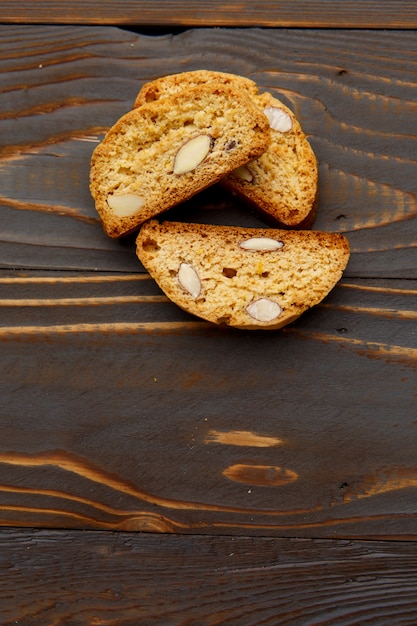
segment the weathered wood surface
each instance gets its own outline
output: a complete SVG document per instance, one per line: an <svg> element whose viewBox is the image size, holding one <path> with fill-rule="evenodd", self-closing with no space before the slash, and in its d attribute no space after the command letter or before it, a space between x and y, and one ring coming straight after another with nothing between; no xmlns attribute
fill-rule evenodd
<svg viewBox="0 0 417 626"><path fill-rule="evenodd" d="M413 543L306 540L242 537L200 537L160 536L123 533L1 530L0 535L0 567L4 575L0 589L0 618L2 626L52 624L78 626L101 624L131 626L142 624L153 626L179 625L300 626L326 623L332 626L383 625L414 626L417 613L417 545Z"/></svg>
<svg viewBox="0 0 417 626"><path fill-rule="evenodd" d="M348 234L353 253L346 275L356 277L417 278L415 255L416 227L416 121L417 35L413 32L310 31L302 30L279 31L207 29L191 31L175 36L147 37L118 29L79 27L1 27L0 50L2 61L2 92L0 96L0 215L2 227L0 257L1 267L26 268L135 271L137 266L128 243L118 244L107 240L102 232L88 189L89 162L92 150L107 128L132 106L137 91L144 82L162 74L203 67L245 74L258 82L261 89L272 90L297 113L316 152L320 166L320 206L316 227L325 230L339 230ZM256 218L223 196L192 202L186 218L250 222ZM226 211L212 210L218 204L226 204Z"/></svg>
<svg viewBox="0 0 417 626"><path fill-rule="evenodd" d="M416 281L387 282L368 281L342 282L325 303L304 316L303 321L278 334L251 334L218 330L188 317L156 293L153 282L144 275L0 277L3 296L0 338L3 369L0 385L1 427L0 482L2 524L176 532L253 533L299 536L353 536L416 537L415 489L417 485L415 386L416 349L410 349L410 337L415 332Z"/></svg>
<svg viewBox="0 0 417 626"><path fill-rule="evenodd" d="M2 0L0 11L1 22L6 23L64 24L137 25L143 28L147 26L170 27L242 26L332 28L366 28L411 29L417 26L417 8L414 0L367 0L349 0L265 0L261 2L254 0L233 1L213 0L204 3L199 0L184 0L180 3L170 0L130 0L102 0L98 2L94 0L38 0L31 2L24 0Z"/></svg>
<svg viewBox="0 0 417 626"><path fill-rule="evenodd" d="M114 28L5 26L1 29L2 89L0 96L0 360L0 525L307 537L416 538L417 437L416 418L416 324L417 265L415 258L416 224L416 36L414 32L311 31L199 30L172 36L149 37ZM163 297L135 259L133 241L112 242L103 233L88 191L89 158L106 129L131 106L141 84L157 75L200 67L243 73L280 96L296 112L310 138L320 163L320 205L316 228L346 232L353 252L343 281L324 302L287 329L274 333L244 333L215 329L186 315ZM257 224L259 218L215 189L172 213L186 219Z"/></svg>

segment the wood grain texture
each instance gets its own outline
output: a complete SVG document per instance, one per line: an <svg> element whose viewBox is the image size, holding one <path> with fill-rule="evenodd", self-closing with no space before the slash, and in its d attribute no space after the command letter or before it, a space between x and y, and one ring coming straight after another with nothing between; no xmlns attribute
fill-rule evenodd
<svg viewBox="0 0 417 626"><path fill-rule="evenodd" d="M286 31L223 29L189 31L176 36L146 37L118 29L77 27L3 27L0 31L3 91L0 95L0 208L1 230L0 263L1 267L117 271L138 272L132 241L112 242L103 233L87 187L91 153L107 128L131 107L142 82L163 74L204 67L243 74L257 81L261 89L271 91L295 111L318 156L320 173L320 202L316 227L323 230L339 230L347 234L353 251L347 276L416 278L415 248L417 215L415 170L416 166L415 107L417 57L414 32L321 31L303 30ZM258 218L223 192L197 197L179 210L179 218L259 225Z"/></svg>
<svg viewBox="0 0 417 626"><path fill-rule="evenodd" d="M303 540L239 537L191 537L102 532L31 531L0 531L0 566L5 575L0 586L0 618L3 626L36 626L40 624L109 625L189 626L193 625L286 626L326 625L333 626L382 625L415 626L417 613L417 547L415 543Z"/></svg>
<svg viewBox="0 0 417 626"><path fill-rule="evenodd" d="M416 538L416 297L417 293L416 238L415 117L416 55L413 32L323 31L292 31L203 29L170 36L145 36L115 28L6 26L1 29L2 89L0 96L0 417L0 525L158 532L309 537ZM317 153L320 169L320 204L316 228L347 233L353 253L343 280L324 302L281 333L227 332L188 316L164 297L136 259L133 239L113 242L104 235L87 188L91 152L110 125L130 108L142 83L161 74L202 67L245 74L283 99L296 112ZM169 213L175 219L258 225L259 218L219 189L210 190Z"/></svg>
<svg viewBox="0 0 417 626"><path fill-rule="evenodd" d="M3 0L1 8L1 21L5 23L126 25L174 27L239 26L333 28L382 28L386 29L403 28L407 29L414 28L417 23L417 11L415 3L411 1L397 0L394 3L388 0L349 1L321 0L298 0L228 1L213 0L207 3L197 1L183 0L180 5L172 0L147 1L139 0L130 1L100 0L100 2L75 0L67 1L56 1L38 0L35 4L25 1Z"/></svg>
<svg viewBox="0 0 417 626"><path fill-rule="evenodd" d="M280 333L247 333L216 329L185 314L164 298L147 275L3 274L0 278L0 337L3 372L0 383L0 524L13 525L204 533L257 534L308 537L368 537L417 538L415 496L417 486L416 380L417 348L415 333L417 285L416 281L343 281L322 304Z"/></svg>

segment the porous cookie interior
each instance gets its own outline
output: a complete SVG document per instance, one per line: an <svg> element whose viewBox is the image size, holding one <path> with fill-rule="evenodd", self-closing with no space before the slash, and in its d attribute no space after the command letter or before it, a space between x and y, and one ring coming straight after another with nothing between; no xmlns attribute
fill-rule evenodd
<svg viewBox="0 0 417 626"><path fill-rule="evenodd" d="M255 82L245 77L236 74L207 70L194 70L175 74L166 75L144 84L137 95L134 105L135 108L148 102L152 102L170 94L177 93L189 88L199 87L204 84L219 83L236 87L252 95L258 94L258 88Z"/></svg>
<svg viewBox="0 0 417 626"><path fill-rule="evenodd" d="M118 236L132 231L147 219L171 207L217 181L236 167L266 151L269 142L270 131L264 117L245 95L225 85L210 85L171 96L162 100L145 105L128 113L119 120L96 149L92 159L90 181L91 191L108 234ZM191 170L179 175L175 170L176 159L179 152L189 141L203 135L210 139L208 154ZM137 210L118 212L112 196L138 196Z"/></svg>
<svg viewBox="0 0 417 626"><path fill-rule="evenodd" d="M161 225L153 221L144 225L137 239L137 252L139 258L167 295L180 306L190 312L217 324L222 323L242 328L281 327L296 319L303 312L323 299L340 278L349 258L348 242L341 235L308 231L289 231L273 229L250 229L165 222ZM259 249L267 239L268 249ZM184 271L184 280L181 279L180 271ZM195 282L199 280L199 290Z"/></svg>
<svg viewBox="0 0 417 626"><path fill-rule="evenodd" d="M253 96L254 102L263 110L272 109L281 113L283 121L282 130L271 129L271 142L267 151L244 168L225 177L223 181L224 186L250 201L265 214L287 228L306 228L312 225L317 207L318 179L318 170L316 157L294 114L281 102L268 93ZM289 123L285 124L286 119Z"/></svg>

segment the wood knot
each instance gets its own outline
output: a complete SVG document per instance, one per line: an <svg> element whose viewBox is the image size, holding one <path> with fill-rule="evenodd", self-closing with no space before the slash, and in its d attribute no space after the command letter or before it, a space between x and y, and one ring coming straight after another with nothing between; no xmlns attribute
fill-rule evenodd
<svg viewBox="0 0 417 626"><path fill-rule="evenodd" d="M281 486L292 483L298 479L298 474L294 471L277 466L265 465L234 464L223 471L224 476L233 481L252 485L265 486Z"/></svg>

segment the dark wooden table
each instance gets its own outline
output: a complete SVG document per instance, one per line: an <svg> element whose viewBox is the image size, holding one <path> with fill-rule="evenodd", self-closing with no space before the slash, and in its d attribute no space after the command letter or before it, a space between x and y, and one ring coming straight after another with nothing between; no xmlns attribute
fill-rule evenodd
<svg viewBox="0 0 417 626"><path fill-rule="evenodd" d="M0 625L290 626L417 625L417 261L417 8L415 2L133 2L20 2L3 0L0 10L0 367ZM164 74L203 68L244 74L283 100L298 116L319 160L320 200L315 229L345 232L353 252L343 279L324 302L282 331L255 333L214 328L182 312L164 298L136 259L133 238L115 242L104 235L88 189L90 155L108 127L129 110L142 83ZM260 218L214 188L177 209L190 220L257 225Z"/></svg>

